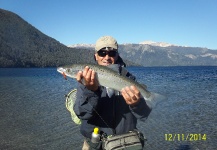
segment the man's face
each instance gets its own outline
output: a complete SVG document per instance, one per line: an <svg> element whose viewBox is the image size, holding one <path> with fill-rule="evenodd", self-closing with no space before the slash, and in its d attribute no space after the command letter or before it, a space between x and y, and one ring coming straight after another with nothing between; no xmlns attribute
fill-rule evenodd
<svg viewBox="0 0 217 150"><path fill-rule="evenodd" d="M97 62L98 62L99 65L107 66L111 64L115 64L115 62L116 62L118 58L118 54L117 50L99 50L96 54L95 52L95 57Z"/></svg>

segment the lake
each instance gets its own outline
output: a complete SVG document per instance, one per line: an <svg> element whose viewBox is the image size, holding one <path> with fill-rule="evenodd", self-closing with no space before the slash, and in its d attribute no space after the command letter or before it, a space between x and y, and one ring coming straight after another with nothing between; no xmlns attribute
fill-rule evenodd
<svg viewBox="0 0 217 150"><path fill-rule="evenodd" d="M65 95L77 86L76 80L72 79L65 80L56 70L56 68L0 68L0 149L5 150L15 150L19 149L26 150L36 149L43 150L56 150L63 149L80 150L83 143L83 138L80 133L78 126L72 122L70 115L65 106ZM217 149L217 89L217 67L202 67L128 67L127 69L137 77L137 81L147 85L148 90L168 97L159 103L152 111L146 122L139 122L138 127L144 134L148 140L146 143L146 149L155 150L165 149L174 150L212 150Z"/></svg>

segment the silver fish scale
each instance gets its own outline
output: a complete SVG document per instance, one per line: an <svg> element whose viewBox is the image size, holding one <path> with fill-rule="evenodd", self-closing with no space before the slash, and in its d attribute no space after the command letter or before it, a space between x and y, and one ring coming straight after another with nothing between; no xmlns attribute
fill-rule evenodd
<svg viewBox="0 0 217 150"><path fill-rule="evenodd" d="M68 76L72 78L76 78L76 75L78 71L83 71L83 69L87 66L89 67L97 73L97 75L99 82L100 85L114 89L118 91L121 91L124 87L133 85L137 87L144 98L146 98L147 101L151 95L152 94L148 91L145 88L135 81L126 77L120 75L115 71L105 66L96 65L90 64L72 64L74 65L64 67L60 67L56 70L61 73L63 73L64 72L66 76Z"/></svg>

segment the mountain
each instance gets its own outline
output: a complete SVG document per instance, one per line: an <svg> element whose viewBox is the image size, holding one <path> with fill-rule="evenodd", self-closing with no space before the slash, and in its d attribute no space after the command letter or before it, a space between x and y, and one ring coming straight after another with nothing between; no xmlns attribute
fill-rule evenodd
<svg viewBox="0 0 217 150"><path fill-rule="evenodd" d="M210 50L206 48L192 47L172 46L163 47L161 46L154 46L146 44L129 44L125 45L120 45L119 48L120 52L125 59L134 60L134 62L140 64L144 66L217 66L217 51L215 50Z"/></svg>
<svg viewBox="0 0 217 150"><path fill-rule="evenodd" d="M0 67L55 67L61 65L70 64L78 62L94 62L94 59L89 57L93 52L89 50L82 50L68 47L62 44L56 40L44 34L17 15L11 12L1 9L0 10Z"/></svg>
<svg viewBox="0 0 217 150"><path fill-rule="evenodd" d="M121 56L123 59L132 61L143 66L217 66L217 50L212 50L205 48L196 47L176 46L177 45L161 42L145 41L138 44L119 44L119 52ZM86 49L90 49L90 50L94 49L94 45L89 46L88 44L83 44L82 46ZM78 43L78 45L73 47L81 48L79 47L81 47Z"/></svg>
<svg viewBox="0 0 217 150"><path fill-rule="evenodd" d="M27 22L17 15L9 11L4 10L0 8L0 67L56 67L62 65L77 63L95 63L94 57L89 57L94 55L94 51L92 50L74 48L70 48L62 44L56 40L44 34ZM130 61L128 61L128 65L134 65Z"/></svg>
<svg viewBox="0 0 217 150"><path fill-rule="evenodd" d="M4 10L0 8L0 67L56 67L62 65L67 65L75 63L93 63L95 62L92 56L94 55L94 44L70 45L72 46L68 47L61 43L51 37L47 36L17 15L9 11ZM149 66L183 66L208 65L217 66L217 51L206 49L208 48L186 47L178 46L171 44L160 42L145 41L138 44L119 44L119 50L120 54L128 66L136 65Z"/></svg>
<svg viewBox="0 0 217 150"><path fill-rule="evenodd" d="M94 51L89 49L81 48L72 48L68 47L54 39L44 34L30 24L14 13L1 9L0 10L0 67L56 67L62 65L69 65L75 63L95 63L94 57ZM134 62L126 61L127 65L136 65Z"/></svg>
<svg viewBox="0 0 217 150"><path fill-rule="evenodd" d="M174 45L169 43L161 42L148 41L144 41L139 43L140 44L148 45L155 46L163 47L176 46Z"/></svg>
<svg viewBox="0 0 217 150"><path fill-rule="evenodd" d="M94 50L95 44L75 44L67 46L71 48L85 49L89 49Z"/></svg>

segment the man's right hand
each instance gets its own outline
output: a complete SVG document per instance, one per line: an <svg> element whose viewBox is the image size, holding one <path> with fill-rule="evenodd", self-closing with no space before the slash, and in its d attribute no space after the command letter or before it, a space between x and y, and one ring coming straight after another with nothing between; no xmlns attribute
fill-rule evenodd
<svg viewBox="0 0 217 150"><path fill-rule="evenodd" d="M96 91L98 89L99 85L96 74L96 72L88 67L89 66L86 66L83 71L80 71L78 72L76 77L77 81L81 83L87 87L87 89L91 90L92 91Z"/></svg>

